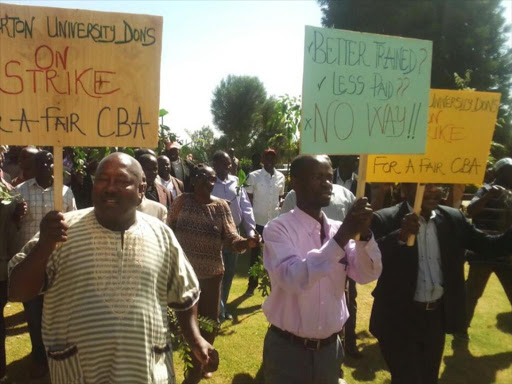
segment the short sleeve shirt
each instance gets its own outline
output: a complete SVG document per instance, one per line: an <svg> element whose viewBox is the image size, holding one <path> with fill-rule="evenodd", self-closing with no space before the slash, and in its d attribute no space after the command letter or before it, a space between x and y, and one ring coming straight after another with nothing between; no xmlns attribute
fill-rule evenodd
<svg viewBox="0 0 512 384"><path fill-rule="evenodd" d="M285 176L280 172L275 169L273 175L269 174L264 168L251 172L248 177L246 190L248 194L253 194L253 208L255 220L257 225L263 226L279 215L279 197L285 194Z"/></svg>

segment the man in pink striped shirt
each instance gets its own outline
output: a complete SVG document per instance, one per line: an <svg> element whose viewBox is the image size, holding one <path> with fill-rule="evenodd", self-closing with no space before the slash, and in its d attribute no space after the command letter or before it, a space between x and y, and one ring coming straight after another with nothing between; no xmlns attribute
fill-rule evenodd
<svg viewBox="0 0 512 384"><path fill-rule="evenodd" d="M293 160L290 171L292 184L297 196L297 207L289 213L280 216L266 225L264 233L264 264L270 275L272 290L270 295L263 305L263 311L271 325L265 338L263 357L265 384L337 384L343 356L343 349L338 335L349 316L344 295L345 281L348 276L361 285L377 279L382 271L381 254L369 228L372 216L372 211L366 198L357 199L343 223L328 219L320 209L329 204L332 191L333 170L329 159L325 156L314 156L302 155ZM358 232L362 236L360 241L352 240Z"/></svg>

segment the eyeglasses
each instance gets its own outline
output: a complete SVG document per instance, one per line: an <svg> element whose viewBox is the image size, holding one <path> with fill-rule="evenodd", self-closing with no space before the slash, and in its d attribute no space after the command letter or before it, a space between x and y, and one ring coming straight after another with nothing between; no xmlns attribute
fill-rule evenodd
<svg viewBox="0 0 512 384"><path fill-rule="evenodd" d="M195 176L199 179L206 180L212 182L216 182L217 178L216 176L208 175L204 173L200 173Z"/></svg>

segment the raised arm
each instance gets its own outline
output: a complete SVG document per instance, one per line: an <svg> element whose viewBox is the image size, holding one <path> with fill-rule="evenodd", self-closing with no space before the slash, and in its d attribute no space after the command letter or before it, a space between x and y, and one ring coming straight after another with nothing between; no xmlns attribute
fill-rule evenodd
<svg viewBox="0 0 512 384"><path fill-rule="evenodd" d="M51 211L42 220L40 226L40 236L37 242L24 258L17 264L13 268L9 277L9 298L13 301L27 301L36 296L42 290L45 280L47 264L50 256L55 249L58 243L67 241L67 231L68 227L64 221L64 217L61 212Z"/></svg>

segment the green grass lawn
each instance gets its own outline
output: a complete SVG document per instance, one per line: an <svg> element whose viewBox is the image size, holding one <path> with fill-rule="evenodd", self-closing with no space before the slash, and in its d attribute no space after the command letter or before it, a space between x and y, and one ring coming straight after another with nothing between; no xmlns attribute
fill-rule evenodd
<svg viewBox="0 0 512 384"><path fill-rule="evenodd" d="M512 384L512 314L510 305L497 279L493 276L489 282L483 297L478 305L470 332L471 339L469 352L454 352L451 345L452 337L448 335L441 371L441 384L489 384L493 383ZM247 282L243 272L247 270L247 256L240 256L239 261L239 274L234 281L229 304L234 320L223 323L220 334L215 343L221 358L219 369L208 382L212 384L251 384L262 383L261 368L263 341L268 325L261 310L262 298L257 295L249 298L243 297ZM368 323L372 300L370 292L373 288L373 284L359 287L358 302L359 309L357 329L359 340L364 356L361 360L347 360L344 370L347 383L390 383L390 378L375 339L368 333ZM29 361L30 344L21 304L9 303L5 311L7 319L7 356L9 377L16 383L29 383L27 372ZM178 384L182 379L182 364L175 353L175 364Z"/></svg>

